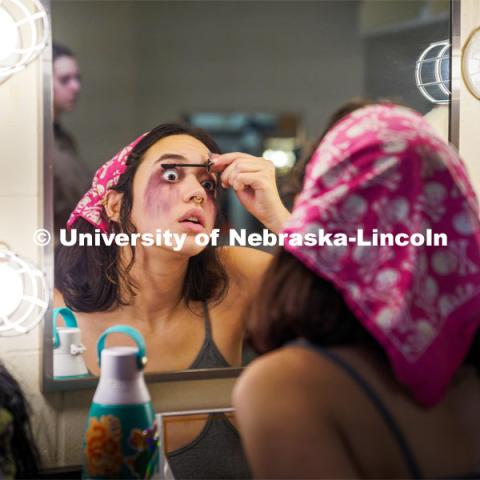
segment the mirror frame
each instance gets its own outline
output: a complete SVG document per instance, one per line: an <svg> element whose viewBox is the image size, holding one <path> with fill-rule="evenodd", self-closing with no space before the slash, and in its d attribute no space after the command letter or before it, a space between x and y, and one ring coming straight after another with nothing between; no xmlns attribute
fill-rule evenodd
<svg viewBox="0 0 480 480"><path fill-rule="evenodd" d="M187 416L194 415L207 415L219 413L224 414L231 413L235 413L235 409L231 407L226 407L222 408L201 409L156 413L155 418L157 422L158 432L160 439L160 455L159 470L161 477L159 478L166 478L166 468L168 464L167 453L165 450L166 443L164 438L166 429L165 425L169 417Z"/></svg>
<svg viewBox="0 0 480 480"><path fill-rule="evenodd" d="M461 40L460 36L461 32L461 0L450 0L450 39L451 43L450 52L450 75L451 95L449 107L449 142L455 146L459 151L460 123L460 98L461 76Z"/></svg>
<svg viewBox="0 0 480 480"><path fill-rule="evenodd" d="M41 55L43 83L43 168L40 166L40 177L43 182L40 186L41 211L43 215L43 228L53 232L53 158L52 154L54 138L53 133L53 117L52 50L52 33L50 29L49 36L49 43ZM96 388L98 377L82 379L60 380L53 380L53 332L52 327L54 271L54 246L50 243L42 249L42 264L49 290L52 292L47 311L44 318L43 326L42 361L40 367L41 388L42 392L55 392ZM450 57L451 97L449 108L449 140L458 150L459 146L459 103L461 75L460 70L461 53L460 36L460 0L450 0L450 38L451 42ZM243 367L189 370L160 373L146 373L146 383L214 379L236 378L241 372ZM47 12L51 26L51 0L40 0Z"/></svg>

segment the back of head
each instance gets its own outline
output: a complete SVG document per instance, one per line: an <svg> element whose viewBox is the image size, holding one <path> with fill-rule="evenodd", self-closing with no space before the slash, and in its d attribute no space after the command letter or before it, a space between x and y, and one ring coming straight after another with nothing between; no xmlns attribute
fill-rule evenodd
<svg viewBox="0 0 480 480"><path fill-rule="evenodd" d="M442 141L420 115L408 109L394 105L372 105L355 111L342 119L327 133L308 163L303 189L283 233L303 235L324 231L343 240L335 244L313 245L287 243L282 258L289 255L318 277L320 283L329 284L332 296L340 297L348 308L335 317L338 321L352 312L360 327L369 333L389 358L394 374L420 404L430 406L440 401L457 369L467 357L480 325L480 223L476 199L462 163L455 151ZM317 323L322 323L333 314L318 306ZM264 281L270 288L275 288L274 273ZM290 275L283 277L292 289L299 289L299 278L293 286L289 280ZM439 246L427 235L442 234ZM297 329L288 335L306 336L305 329ZM291 306L283 304L286 311L291 314ZM367 244L359 243L360 234Z"/></svg>

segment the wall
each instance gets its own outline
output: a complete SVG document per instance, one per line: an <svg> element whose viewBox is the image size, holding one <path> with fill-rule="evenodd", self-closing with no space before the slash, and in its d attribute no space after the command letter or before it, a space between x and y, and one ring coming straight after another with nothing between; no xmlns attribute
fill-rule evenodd
<svg viewBox="0 0 480 480"><path fill-rule="evenodd" d="M53 38L73 50L81 67L82 87L78 104L74 113L65 115L62 121L73 134L78 144L80 154L88 164L95 168L106 161L137 132L134 114L134 74L132 14L133 2L117 2L93 1L53 1L51 5Z"/></svg>
<svg viewBox="0 0 480 480"><path fill-rule="evenodd" d="M366 94L372 98L389 98L411 107L424 114L431 110L434 105L422 96L415 84L415 64L422 52L432 43L449 38L450 30L448 19L441 18L434 21L421 24L413 24L402 28L396 27L365 37L365 50ZM378 68L379 59L382 59L384 68ZM408 67L410 74L405 74Z"/></svg>
<svg viewBox="0 0 480 480"><path fill-rule="evenodd" d="M415 1L395 0L380 1L378 0L361 0L359 20L361 33L378 33L382 31L388 31L392 27L396 29L400 28L409 27L424 23L434 17L444 16L448 19L450 8L450 0L419 0Z"/></svg>
<svg viewBox="0 0 480 480"><path fill-rule="evenodd" d="M181 115L201 110L239 111L291 111L303 114L309 135L315 136L323 129L326 119L335 108L349 97L361 95L363 91L363 51L356 27L358 2L346 1L337 2L283 1L279 2L243 1L220 2L216 1L187 2L163 1L141 2L64 1L52 0L53 35L55 39L71 47L76 53L82 70L83 88L77 111L65 117L65 123L77 138L83 158L93 166L106 160L131 138L159 123L178 120Z"/></svg>
<svg viewBox="0 0 480 480"><path fill-rule="evenodd" d="M13 76L0 86L0 142L2 154L0 160L0 240L8 243L13 250L39 264L41 259L41 253L32 240L32 234L41 223L41 185L42 131L43 109L41 83L41 62L38 60L26 69ZM54 459L56 446L56 430L58 414L59 397L55 395L44 396L39 392L40 352L42 341L40 327L25 335L7 338L0 337L0 358L20 381L28 394L28 398L34 409L36 434L43 453L50 462Z"/></svg>

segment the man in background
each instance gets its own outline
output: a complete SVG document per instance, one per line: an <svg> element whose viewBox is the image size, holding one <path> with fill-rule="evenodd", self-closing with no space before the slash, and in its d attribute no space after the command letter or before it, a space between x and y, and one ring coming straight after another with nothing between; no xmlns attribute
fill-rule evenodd
<svg viewBox="0 0 480 480"><path fill-rule="evenodd" d="M88 190L91 178L90 170L79 157L74 137L61 125L61 119L64 113L72 112L75 108L78 100L81 87L79 66L73 52L64 46L53 43L53 78L54 134L55 143L54 150L54 225L55 237L58 237L59 229L66 228L66 223L70 214L83 194Z"/></svg>

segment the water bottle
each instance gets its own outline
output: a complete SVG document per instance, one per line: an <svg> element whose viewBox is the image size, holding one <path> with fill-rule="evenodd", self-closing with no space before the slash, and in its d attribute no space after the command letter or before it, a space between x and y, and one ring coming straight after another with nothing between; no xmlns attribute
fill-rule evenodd
<svg viewBox="0 0 480 480"><path fill-rule="evenodd" d="M84 444L83 478L97 479L102 478L152 478L158 468L158 438L157 427L149 393L144 380L143 370L146 363L146 351L143 337L138 331L128 326L118 325L106 330L100 337L97 344L98 359L101 372L99 382L89 412ZM126 346L104 348L107 335L113 333L122 333L133 339L138 347Z"/></svg>

